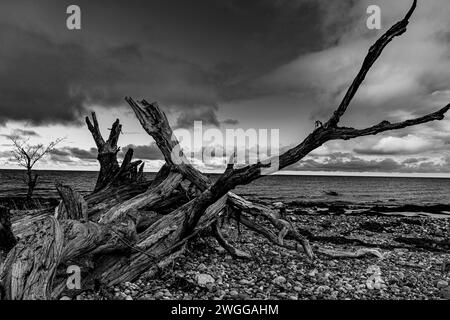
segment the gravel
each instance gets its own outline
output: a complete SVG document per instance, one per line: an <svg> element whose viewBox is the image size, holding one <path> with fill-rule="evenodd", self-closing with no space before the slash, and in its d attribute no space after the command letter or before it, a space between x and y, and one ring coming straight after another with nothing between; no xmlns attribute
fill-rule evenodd
<svg viewBox="0 0 450 320"><path fill-rule="evenodd" d="M310 242L329 249L354 250L361 247L350 243L333 243L325 240L331 237L338 239L343 235L384 245L381 251L385 258L335 259L319 255L314 262L308 261L302 253L275 246L264 238L241 227L241 235L233 223L224 226L224 234L232 244L252 254L252 260L241 260L231 257L226 251L219 247L215 239L205 236L196 238L190 243L187 252L170 266L163 270L156 278L148 279L144 275L136 281L84 293L77 298L82 299L109 299L132 300L174 299L187 300L196 299L219 300L242 299L281 299L285 300L310 299L363 299L450 299L450 273L442 268L450 259L450 254L439 250L431 251L404 244L397 243L393 240L399 236L429 237L430 234L440 236L436 240L448 241L449 220L424 217L417 217L415 223L406 223L404 217L384 216L346 216L324 215L316 216L297 214L288 209L287 218L300 230L306 229L316 236L320 235L324 240L315 240ZM383 224L383 231L370 231L359 227L363 221ZM373 273L374 267L379 268L379 274ZM374 285L368 288L368 282Z"/></svg>

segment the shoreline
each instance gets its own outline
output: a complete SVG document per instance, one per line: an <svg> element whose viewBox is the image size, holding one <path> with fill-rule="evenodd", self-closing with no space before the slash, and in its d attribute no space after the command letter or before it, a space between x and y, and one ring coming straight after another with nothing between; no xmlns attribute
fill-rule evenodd
<svg viewBox="0 0 450 320"><path fill-rule="evenodd" d="M206 234L195 237L189 245L187 251L172 265L162 270L157 278L147 279L145 274L135 281L121 284L117 286L89 289L74 298L91 300L98 299L141 300L196 299L230 300L263 299L303 300L370 299L450 299L450 220L437 214L448 210L449 205L415 206L359 206L365 208L352 212L354 205L337 201L333 203L325 202L302 202L270 203L260 198L259 202L269 206L276 210L304 236L308 238L313 246L327 249L353 251L364 248L377 249L384 258L366 257L356 259L332 258L318 254L315 261L309 261L303 253L275 246L266 239L258 236L234 223L225 225L223 232L229 242L253 256L251 260L236 259L218 245L215 239ZM43 203L54 205L60 201L55 198L39 198ZM12 210L13 218L20 215L25 210ZM411 210L409 215L402 214L405 209ZM20 202L20 197L7 200ZM427 215L420 214L423 210L428 211ZM6 199L0 197L0 203Z"/></svg>
<svg viewBox="0 0 450 320"><path fill-rule="evenodd" d="M186 253L154 279L146 279L145 274L135 281L100 290L83 293L78 299L172 300L177 299L241 300L246 299L318 300L367 299L412 299L416 300L439 299L450 299L450 240L449 236L450 220L427 217L412 217L377 215L369 215L364 219L355 215L317 215L301 214L289 208L285 216L301 233L309 238L313 246L339 250L356 250L362 248L377 248L384 258L368 257L356 259L332 258L318 254L314 262L309 261L302 253L274 246L264 238L256 237L251 232L234 224L226 226L223 233L233 245L251 254L252 260L235 259L219 246L215 239L207 236L197 236L190 245ZM379 277L378 286L372 281Z"/></svg>
<svg viewBox="0 0 450 320"><path fill-rule="evenodd" d="M262 197L256 197L245 194L240 195L246 197L254 202L270 206L273 204L283 204L287 212L301 215L305 214L314 216L325 215L355 215L374 216L378 215L389 216L402 216L406 217L427 216L437 218L450 218L450 204L438 203L426 204L422 205L416 204L389 204L389 202L368 204L341 201L337 199L334 201L302 201L294 200L282 202L275 199L269 199ZM20 195L18 196L0 196L0 206L4 206L14 211L40 209L57 206L60 200L57 196L37 196L28 202L24 196Z"/></svg>

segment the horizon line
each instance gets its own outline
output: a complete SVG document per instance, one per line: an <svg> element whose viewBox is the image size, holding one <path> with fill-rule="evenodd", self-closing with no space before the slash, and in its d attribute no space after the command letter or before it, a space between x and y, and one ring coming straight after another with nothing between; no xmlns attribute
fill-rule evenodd
<svg viewBox="0 0 450 320"><path fill-rule="evenodd" d="M289 176L318 176L341 177L374 177L397 178L437 178L450 179L450 173L415 173L393 172L357 172L329 171L309 171L281 170L270 175ZM42 171L83 172L99 172L99 170L90 170L85 168L71 169L39 169L33 169L33 171ZM12 170L15 171L26 171L25 169L17 168L1 168L0 171ZM222 171L200 171L205 174L215 174L219 175L223 173ZM148 171L144 171L144 173L157 173L158 169Z"/></svg>

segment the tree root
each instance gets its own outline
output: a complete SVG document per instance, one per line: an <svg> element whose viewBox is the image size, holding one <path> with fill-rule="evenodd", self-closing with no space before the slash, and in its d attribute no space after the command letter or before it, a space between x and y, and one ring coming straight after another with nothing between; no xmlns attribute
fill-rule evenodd
<svg viewBox="0 0 450 320"><path fill-rule="evenodd" d="M217 221L212 224L212 229L215 237L219 244L233 256L233 257L243 259L251 259L252 257L250 254L237 248L233 246L226 240L221 232L220 228Z"/></svg>

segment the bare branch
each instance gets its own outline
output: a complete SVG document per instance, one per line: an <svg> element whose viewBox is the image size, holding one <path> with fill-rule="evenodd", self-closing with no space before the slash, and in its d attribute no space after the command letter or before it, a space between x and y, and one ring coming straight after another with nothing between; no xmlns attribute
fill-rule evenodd
<svg viewBox="0 0 450 320"><path fill-rule="evenodd" d="M43 144L33 145L29 145L27 140L21 143L17 137L9 137L13 144L14 150L12 150L13 155L20 165L26 168L32 168L36 162L40 160L44 156L51 152L55 148L57 144L64 140L63 138L59 138L52 142L45 148Z"/></svg>
<svg viewBox="0 0 450 320"><path fill-rule="evenodd" d="M396 37L401 35L405 32L410 19L417 5L417 0L414 0L412 6L404 18L391 27L386 33L381 36L369 50L360 70L344 97L338 108L328 122L324 125L326 128L336 126L342 116L345 112L348 106L364 80L369 70L381 54L384 48Z"/></svg>
<svg viewBox="0 0 450 320"><path fill-rule="evenodd" d="M105 142L101 134L95 112L92 112L93 125L88 117L85 118L87 126L93 137L98 149L100 149L105 143Z"/></svg>
<svg viewBox="0 0 450 320"><path fill-rule="evenodd" d="M374 126L363 129L358 129L342 127L339 127L334 130L332 139L342 139L347 140L352 138L370 135L374 135L383 132L387 131L400 129L433 121L440 120L444 119L445 115L450 109L450 104L438 111L419 118L411 119L401 122L395 123L391 123L387 121L384 121Z"/></svg>
<svg viewBox="0 0 450 320"><path fill-rule="evenodd" d="M212 229L214 233L214 235L219 244L225 249L233 256L237 258L246 259L251 259L251 255L250 254L235 247L226 240L223 235L217 222L217 221L212 224Z"/></svg>

